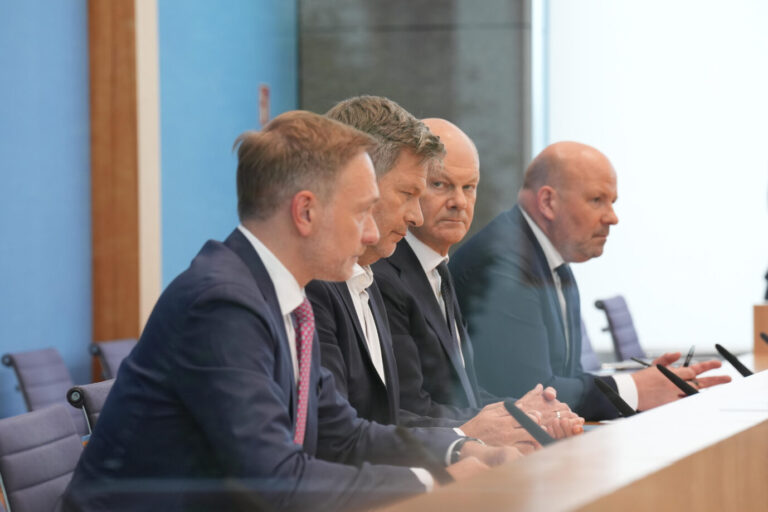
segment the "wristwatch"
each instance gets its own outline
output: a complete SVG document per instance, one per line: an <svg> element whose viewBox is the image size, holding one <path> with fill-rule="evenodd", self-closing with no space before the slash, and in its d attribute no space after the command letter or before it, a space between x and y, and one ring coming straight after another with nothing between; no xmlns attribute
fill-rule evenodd
<svg viewBox="0 0 768 512"><path fill-rule="evenodd" d="M477 438L471 437L463 437L456 442L453 447L451 452L450 459L450 463L453 464L459 461L461 453L462 448L466 443L471 441L476 442L484 446L487 445L483 441Z"/></svg>

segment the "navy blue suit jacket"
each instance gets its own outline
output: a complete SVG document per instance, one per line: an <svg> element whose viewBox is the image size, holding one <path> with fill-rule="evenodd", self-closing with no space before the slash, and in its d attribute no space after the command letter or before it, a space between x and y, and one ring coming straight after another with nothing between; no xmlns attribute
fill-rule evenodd
<svg viewBox="0 0 768 512"><path fill-rule="evenodd" d="M313 305L320 342L322 365L333 374L338 391L346 397L362 418L386 424L395 424L413 427L458 427L463 421L420 416L400 408L400 390L397 367L387 315L381 294L375 281L368 289L369 302L377 329L382 353L382 361L387 385L382 381L373 364L363 328L360 324L347 284L343 282L312 281L306 288L307 295ZM436 431L429 429L425 431L413 431L418 437L435 435Z"/></svg>
<svg viewBox="0 0 768 512"><path fill-rule="evenodd" d="M594 384L595 377L583 371L580 362L581 348L580 339L575 339L568 358L563 320L554 281L543 251L519 209L515 207L501 214L459 248L449 263L460 304L475 344L478 373L482 385L496 394L522 394L538 383L554 387L558 398L587 419L603 419L617 417L617 412ZM606 383L616 388L613 378L606 378Z"/></svg>
<svg viewBox="0 0 768 512"><path fill-rule="evenodd" d="M359 419L351 405L336 392L333 377L321 367L317 335L313 345L309 405L304 446L294 445L297 393L287 337L274 288L258 254L237 229L224 243L208 241L186 271L170 284L157 302L135 350L125 360L68 489L65 502L72 510L190 510L194 508L228 510L252 508L232 498L235 490L252 491L271 508L297 510L334 510L367 506L423 491L423 486L406 466L421 466L390 427ZM434 452L443 454L452 440L435 440Z"/></svg>
<svg viewBox="0 0 768 512"><path fill-rule="evenodd" d="M499 400L483 390L478 385L474 369L472 344L459 315L457 319L465 365L463 370L459 352L454 343L446 321L421 264L407 241L403 239L399 242L393 255L373 264L374 276L383 296L390 324L395 355L399 374L401 407L414 413L427 416L467 420L476 415L482 405ZM470 407L469 394L474 394L478 407ZM454 310L458 312L458 303L453 303Z"/></svg>

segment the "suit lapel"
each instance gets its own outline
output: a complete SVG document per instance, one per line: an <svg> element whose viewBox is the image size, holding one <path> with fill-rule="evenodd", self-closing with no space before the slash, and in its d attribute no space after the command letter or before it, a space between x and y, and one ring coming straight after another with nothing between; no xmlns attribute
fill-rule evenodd
<svg viewBox="0 0 768 512"><path fill-rule="evenodd" d="M526 257L532 260L530 267L537 281L531 284L544 289L546 294L549 308L553 312L558 324L557 336L563 340L556 345L566 347L565 333L566 324L562 314L556 286L544 252L529 225L523 217L519 206L515 206L510 212L513 220L519 228L524 238L524 242L528 249ZM563 363L562 371L567 375L568 362L565 358L565 353L562 353Z"/></svg>
<svg viewBox="0 0 768 512"><path fill-rule="evenodd" d="M296 376L294 374L290 354L291 353L284 325L283 318L273 283L261 259L251 244L239 230L235 229L224 243L228 247L240 257L252 274L264 299L272 313L269 318L271 326L277 337L283 351L288 357L281 360L288 375L293 379L290 388L290 399L291 421L295 422L297 402ZM310 401L313 396L310 392ZM317 373L314 368L312 372Z"/></svg>
<svg viewBox="0 0 768 512"><path fill-rule="evenodd" d="M388 392L387 391L391 415L396 421L399 408L399 377L397 371L395 356L394 355L390 330L383 299L377 285L375 282L368 288L370 300L371 308L380 340L385 377L386 377Z"/></svg>
<svg viewBox="0 0 768 512"><path fill-rule="evenodd" d="M346 310L349 318L351 318L359 343L370 360L370 352L367 344L364 330L359 321L357 312L352 301L352 297L346 282L333 282L332 285L340 296Z"/></svg>
<svg viewBox="0 0 768 512"><path fill-rule="evenodd" d="M399 241L396 252L388 259L398 270L404 287L412 290L418 302L424 309L424 316L427 322L436 334L438 339L453 365L454 369L460 380L467 396L469 403L473 402L474 392L457 347L454 343L454 339L425 273L417 257L405 239Z"/></svg>

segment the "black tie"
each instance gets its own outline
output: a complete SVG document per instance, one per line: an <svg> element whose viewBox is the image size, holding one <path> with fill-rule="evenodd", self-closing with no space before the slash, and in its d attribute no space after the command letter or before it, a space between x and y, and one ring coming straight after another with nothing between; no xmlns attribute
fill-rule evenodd
<svg viewBox="0 0 768 512"><path fill-rule="evenodd" d="M458 357L461 357L459 352L460 342L457 331L458 326L454 304L455 295L453 287L452 278L447 266L447 262L443 261L436 267L441 279L440 291L445 307L447 324L453 343L453 347ZM465 368L462 366L456 369L459 373L471 407L477 407L477 400Z"/></svg>
<svg viewBox="0 0 768 512"><path fill-rule="evenodd" d="M453 300L454 294L449 270L448 270L446 261L443 261L438 265L437 270L441 279L440 292L444 302L446 314L446 319L449 330L455 338L455 312L453 306Z"/></svg>
<svg viewBox="0 0 768 512"><path fill-rule="evenodd" d="M578 347L580 352L580 302L578 288L569 265L564 263L556 268L555 270L560 278L562 289L566 304L566 317L565 321L568 334L568 350L566 354L566 366L567 366L572 354Z"/></svg>

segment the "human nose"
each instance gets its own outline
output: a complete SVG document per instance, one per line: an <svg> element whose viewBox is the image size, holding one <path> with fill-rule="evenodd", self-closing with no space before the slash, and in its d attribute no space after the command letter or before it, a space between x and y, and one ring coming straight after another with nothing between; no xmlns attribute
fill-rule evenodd
<svg viewBox="0 0 768 512"><path fill-rule="evenodd" d="M456 188L454 192L450 196L447 207L452 208L456 208L462 210L467 207L468 203L464 190L461 188Z"/></svg>
<svg viewBox="0 0 768 512"><path fill-rule="evenodd" d="M608 211L605 218L604 222L609 225L613 225L618 224L619 220L612 205L608 205Z"/></svg>
<svg viewBox="0 0 768 512"><path fill-rule="evenodd" d="M423 215L421 210L419 200L413 200L406 213L405 219L409 226L417 227L423 225Z"/></svg>
<svg viewBox="0 0 768 512"><path fill-rule="evenodd" d="M376 244L379 240L380 236L378 228L374 220L372 215L368 215L364 224L363 229L362 239L362 243L367 246Z"/></svg>

